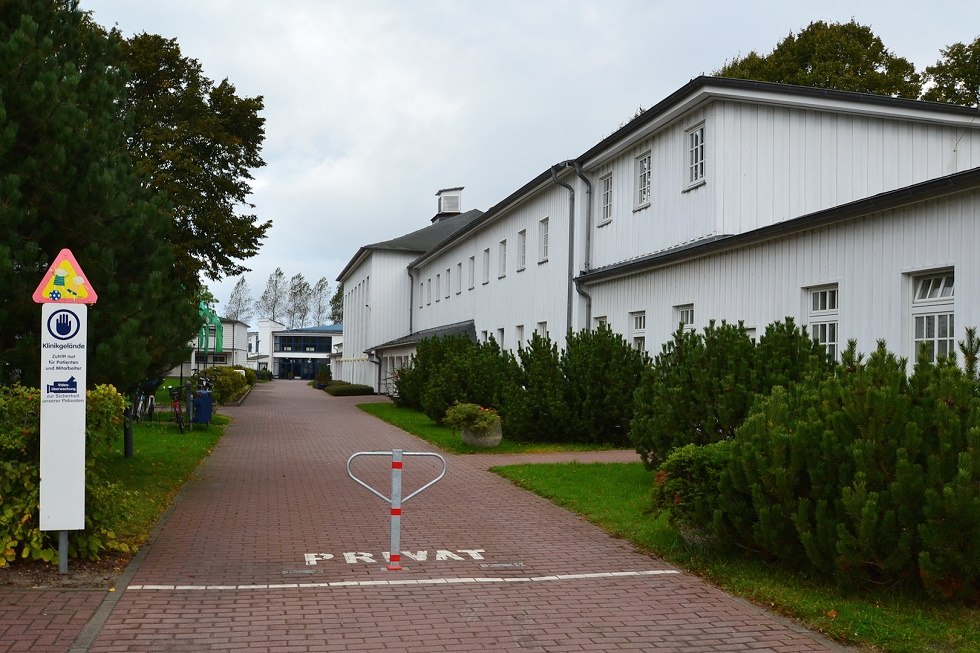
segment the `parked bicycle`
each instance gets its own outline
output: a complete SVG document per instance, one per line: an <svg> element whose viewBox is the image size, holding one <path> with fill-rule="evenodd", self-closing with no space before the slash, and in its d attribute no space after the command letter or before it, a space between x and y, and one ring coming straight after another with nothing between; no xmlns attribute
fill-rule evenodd
<svg viewBox="0 0 980 653"><path fill-rule="evenodd" d="M184 432L184 420L182 406L182 393L181 388L169 386L168 389L171 399L171 406L173 413L174 420L177 424L181 434Z"/></svg>
<svg viewBox="0 0 980 653"><path fill-rule="evenodd" d="M147 418L151 421L153 420L155 408L155 393L160 384L160 381L147 381L140 384L133 406L132 415L135 422L140 422Z"/></svg>

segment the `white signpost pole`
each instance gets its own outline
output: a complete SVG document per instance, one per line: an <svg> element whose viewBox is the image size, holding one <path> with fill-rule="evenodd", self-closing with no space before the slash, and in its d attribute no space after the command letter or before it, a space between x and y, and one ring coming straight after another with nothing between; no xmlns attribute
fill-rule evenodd
<svg viewBox="0 0 980 653"><path fill-rule="evenodd" d="M34 300L42 304L41 319L41 340L40 471L40 531L59 531L59 572L66 575L68 568L68 530L84 530L85 504L85 445L87 366L87 304L96 302L97 294L91 288L70 251L63 249L34 294Z"/></svg>

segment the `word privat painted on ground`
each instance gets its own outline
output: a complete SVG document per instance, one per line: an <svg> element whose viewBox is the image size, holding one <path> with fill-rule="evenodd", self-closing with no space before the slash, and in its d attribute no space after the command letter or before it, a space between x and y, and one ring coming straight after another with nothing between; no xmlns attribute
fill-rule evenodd
<svg viewBox="0 0 980 653"><path fill-rule="evenodd" d="M343 552L340 559L329 553L304 553L305 563L309 566L314 566L323 561L343 559L347 564L357 564L361 563L374 564L380 562L373 553L361 552ZM485 549L458 549L454 551L439 549L434 552L433 561L449 561L484 560ZM404 558L419 562L425 562L429 560L429 551L425 550L411 551L402 550L401 554ZM381 552L382 561L386 562L390 561L390 552Z"/></svg>

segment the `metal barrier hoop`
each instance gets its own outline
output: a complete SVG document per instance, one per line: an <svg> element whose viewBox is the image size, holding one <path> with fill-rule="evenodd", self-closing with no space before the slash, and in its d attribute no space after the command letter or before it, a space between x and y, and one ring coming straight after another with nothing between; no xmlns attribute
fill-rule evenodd
<svg viewBox="0 0 980 653"><path fill-rule="evenodd" d="M390 452L384 451L358 452L350 456L347 462L346 468L350 478L367 489L390 505L391 525L390 545L388 570L401 570L400 537L401 504L433 485L445 476L447 469L446 459L442 455L432 452L405 452L399 449L395 449ZM391 484L391 497L386 496L357 477L353 472L351 468L352 461L359 456L390 456L392 473ZM438 458L442 463L442 469L438 476L403 498L402 493L402 480L403 456L425 456Z"/></svg>

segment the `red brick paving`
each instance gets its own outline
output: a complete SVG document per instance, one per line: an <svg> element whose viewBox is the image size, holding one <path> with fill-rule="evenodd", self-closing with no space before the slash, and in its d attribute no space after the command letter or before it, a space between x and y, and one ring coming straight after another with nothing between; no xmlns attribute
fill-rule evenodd
<svg viewBox="0 0 980 653"><path fill-rule="evenodd" d="M484 471L488 465L525 461L526 456L447 456L449 470L444 480L404 504L401 541L403 571L387 571L382 553L389 548L389 506L348 478L344 464L356 451L432 451L429 445L354 408L364 398L334 398L298 382L279 381L258 386L242 407L224 409L235 421L184 492L121 595L94 639L76 642L72 651L98 653L137 651L302 651L741 651L785 653L845 650L768 614L607 535L581 519ZM387 495L390 487L390 457L356 459L354 472ZM433 458L405 457L404 494L435 477L440 466ZM630 452L602 452L594 457L604 460L637 460ZM92 614L91 602L101 591L76 608L74 618ZM587 454L555 454L546 458L592 460ZM306 554L321 554L315 566L306 564Z"/></svg>

